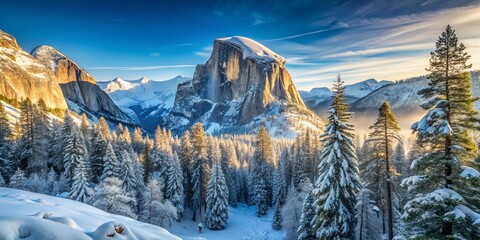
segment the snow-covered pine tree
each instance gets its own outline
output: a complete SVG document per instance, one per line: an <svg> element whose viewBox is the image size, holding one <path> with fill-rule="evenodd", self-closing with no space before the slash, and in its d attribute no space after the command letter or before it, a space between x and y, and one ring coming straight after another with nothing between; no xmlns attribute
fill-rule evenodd
<svg viewBox="0 0 480 240"><path fill-rule="evenodd" d="M58 181L58 175L53 168L50 168L49 172L48 172L45 184L47 186L46 193L54 196L59 193L56 191L55 190L57 189L54 189L56 184Z"/></svg>
<svg viewBox="0 0 480 240"><path fill-rule="evenodd" d="M361 240L369 240L382 239L382 220L379 215L380 209L375 205L373 200L371 199L372 191L366 188L362 188L358 196L356 207L356 217L357 221L356 230L356 239Z"/></svg>
<svg viewBox="0 0 480 240"><path fill-rule="evenodd" d="M46 185L46 180L44 177L37 173L32 173L27 179L27 184L26 182L27 188L28 190L34 192L38 193L47 194L48 192L48 185Z"/></svg>
<svg viewBox="0 0 480 240"><path fill-rule="evenodd" d="M286 186L285 191L286 192L289 188L292 181L292 166L291 166L289 149L288 148L284 148L282 151L281 156L280 154L279 165L283 170L284 173L283 173L285 181Z"/></svg>
<svg viewBox="0 0 480 240"><path fill-rule="evenodd" d="M167 177L166 196L175 207L177 212L176 219L178 221L180 220L183 214L184 210L185 197L184 193L183 182L183 174L182 170L178 156L174 154L172 161L167 172Z"/></svg>
<svg viewBox="0 0 480 240"><path fill-rule="evenodd" d="M25 176L24 171L19 168L18 167L14 175L10 178L9 187L23 190L27 189L27 179Z"/></svg>
<svg viewBox="0 0 480 240"><path fill-rule="evenodd" d="M272 228L276 230L281 230L282 228L282 221L283 221L281 213L282 208L278 202L274 205L274 213L272 221Z"/></svg>
<svg viewBox="0 0 480 240"><path fill-rule="evenodd" d="M307 172L306 169L308 165L308 159L304 157L308 154L304 154L304 148L301 146L304 144L300 136L298 136L295 143L294 143L292 147L293 149L292 154L293 152L292 173L292 182L294 186L298 190L299 190L299 186L303 183L311 183Z"/></svg>
<svg viewBox="0 0 480 240"><path fill-rule="evenodd" d="M177 210L170 201L165 199L162 189L164 189L164 184L163 179L160 178L160 180L152 176L148 181L146 185L146 190L145 195L143 201L144 207L143 205L139 220L163 227L168 227L172 221L176 219L177 215Z"/></svg>
<svg viewBox="0 0 480 240"><path fill-rule="evenodd" d="M28 97L20 102L20 116L19 123L21 131L21 135L16 145L16 156L19 160L19 166L22 170L26 170L31 159L33 154L32 147L33 149L33 124L34 106Z"/></svg>
<svg viewBox="0 0 480 240"><path fill-rule="evenodd" d="M304 203L308 193L312 191L312 187L310 183L301 183L300 186L300 190L298 190L291 185L288 191L287 199L282 209L282 229L285 233L285 239L297 239L298 237L297 230L299 230L302 213Z"/></svg>
<svg viewBox="0 0 480 240"><path fill-rule="evenodd" d="M304 203L303 201L302 211L297 232L298 232L298 239L301 240L312 240L316 239L315 233L316 235L316 233L313 229L311 223L312 221L315 217L316 212L315 211L315 206L314 201L315 203L314 195L312 191L310 191L306 196Z"/></svg>
<svg viewBox="0 0 480 240"><path fill-rule="evenodd" d="M103 171L100 180L105 180L103 179L115 177L120 178L120 163L117 158L112 146L109 142L107 145L105 156L103 158Z"/></svg>
<svg viewBox="0 0 480 240"><path fill-rule="evenodd" d="M73 181L71 190L68 196L71 199L82 202L86 202L92 194L92 190L90 186L89 178L88 174L90 169L89 168L87 160L83 156L78 159L76 166L73 171Z"/></svg>
<svg viewBox="0 0 480 240"><path fill-rule="evenodd" d="M4 178L1 174L0 176L0 187L6 187L7 186Z"/></svg>
<svg viewBox="0 0 480 240"><path fill-rule="evenodd" d="M71 186L72 181L73 183L74 172L81 162L84 161L86 154L86 149L84 140L81 134L75 126L67 137L64 148L64 156L63 160L65 169L65 175L67 179L68 185Z"/></svg>
<svg viewBox="0 0 480 240"><path fill-rule="evenodd" d="M11 152L13 148L13 134L11 129L6 111L4 105L0 101L0 174L5 179L9 177L15 168L12 168L16 165L11 158Z"/></svg>
<svg viewBox="0 0 480 240"><path fill-rule="evenodd" d="M136 174L134 163L135 163L130 154L130 153L125 150L123 150L120 155L121 159L120 164L120 179L122 182L122 189L124 193L131 196L135 196L137 191L136 186L137 183ZM126 127L124 132L126 132ZM133 205L132 208L134 207Z"/></svg>
<svg viewBox="0 0 480 240"><path fill-rule="evenodd" d="M238 200L238 181L237 170L239 166L237 155L234 146L228 141L227 144L223 144L222 153L222 170L224 173L229 191L229 204L236 209Z"/></svg>
<svg viewBox="0 0 480 240"><path fill-rule="evenodd" d="M384 188L385 196L380 196L381 202L385 202L385 207L383 210L387 216L388 230L387 228L388 239L392 240L394 235L393 222L394 224L393 214L395 210L393 202L396 187L393 185L395 178L398 174L395 168L392 157L393 153L393 147L395 143L400 144L401 140L399 133L400 129L393 113L388 103L384 102L380 108L377 120L370 128L372 130L367 141L372 147L372 151L370 154L368 171L370 176L378 176L374 179L380 179L380 181L372 182L368 182L367 186L373 186L378 185L378 188Z"/></svg>
<svg viewBox="0 0 480 240"><path fill-rule="evenodd" d="M54 120L51 124L51 131L49 135L48 145L47 149L48 155L49 156L48 163L49 167L53 168L56 172L62 172L64 171L63 160L63 147L62 124L58 121Z"/></svg>
<svg viewBox="0 0 480 240"><path fill-rule="evenodd" d="M287 192L286 194L287 189L287 185L285 179L285 173L283 164L286 164L283 162L279 162L278 166L277 167L274 171L273 178L273 206L280 205L280 208L285 203Z"/></svg>
<svg viewBox="0 0 480 240"><path fill-rule="evenodd" d="M318 167L319 174L312 193L317 200L314 202L315 208L315 216L311 223L312 227L312 231L316 233L316 237L320 239L353 238L354 234L356 197L361 187L358 175L357 158L353 141L353 125L347 122L353 114L347 111L349 107L345 100L345 88L339 74L333 85L333 93L331 105L329 111L330 115L328 119L328 124L321 139L324 145L320 158L320 163Z"/></svg>
<svg viewBox="0 0 480 240"><path fill-rule="evenodd" d="M192 198L193 194L192 189L192 174L193 154L192 145L190 139L190 133L188 130L183 133L181 140L181 145L179 153L179 158L184 176L185 203L186 208L192 206Z"/></svg>
<svg viewBox="0 0 480 240"><path fill-rule="evenodd" d="M251 161L251 182L253 185L253 201L256 208L256 212L257 216L265 215L268 209L271 204L270 200L272 195L272 170L274 166L272 166L274 156L273 155L273 150L271 144L271 140L264 126L262 125L259 130L256 140L255 151Z"/></svg>
<svg viewBox="0 0 480 240"><path fill-rule="evenodd" d="M143 166L144 174L143 172L144 180L143 178L145 185L148 181L148 179L152 176L153 170L152 148L153 142L149 139L148 135L145 140L143 154L142 158L143 160Z"/></svg>
<svg viewBox="0 0 480 240"><path fill-rule="evenodd" d="M465 70L472 66L466 63L470 57L465 50L465 45L459 44L455 31L448 25L437 41L435 51L431 53L428 81L428 87L418 93L428 100L422 107L429 111L421 120L413 125L412 129L417 132L417 143L424 148L429 149L428 153L413 161L411 166L414 176L404 179L402 184L408 188L411 195L416 196L405 205L403 218L408 221L411 227L410 235L418 237L426 236L438 239L463 238L475 239L480 237L478 225L473 224L473 213L478 207L470 204L477 194L471 194L472 187L471 182L461 178L460 172L462 165L474 166L473 160L477 155L477 147L470 133L476 126L478 113L474 108L473 104L475 100L472 96L470 76Z"/></svg>
<svg viewBox="0 0 480 240"><path fill-rule="evenodd" d="M196 221L197 212L203 218L203 210L205 206L206 198L206 192L209 178L211 170L210 162L208 158L207 145L207 138L201 123L196 123L192 128L192 139L193 152L192 156L193 162L193 173L192 177L193 191L193 213L192 220Z"/></svg>
<svg viewBox="0 0 480 240"><path fill-rule="evenodd" d="M211 176L208 183L207 191L206 206L206 210L205 223L208 228L212 230L219 230L223 229L227 226L228 216L228 188L218 159L213 159L213 164Z"/></svg>
<svg viewBox="0 0 480 240"><path fill-rule="evenodd" d="M79 129L81 134L82 134L83 139L85 139L86 146L87 152L90 152L91 150L91 145L90 141L88 141L90 138L90 123L85 113L82 113L80 117L81 122L80 125Z"/></svg>
<svg viewBox="0 0 480 240"><path fill-rule="evenodd" d="M99 185L96 186L94 193L91 197L89 201L91 205L100 209L111 213L125 216L136 219L137 215L135 213L134 209L131 208L135 201L130 195L124 193L121 188L122 184L121 180L115 177L109 177L102 180Z"/></svg>
<svg viewBox="0 0 480 240"><path fill-rule="evenodd" d="M272 225L273 229L280 230L282 227L282 220L281 209L286 200L286 195L287 186L285 182L284 169L283 165L281 165L285 163L279 162L278 166L277 167L274 172L273 181L273 198L274 214L272 222Z"/></svg>
<svg viewBox="0 0 480 240"><path fill-rule="evenodd" d="M402 176L406 177L408 173L408 169L409 167L407 161L405 157L405 149L404 144L400 143L398 144L397 144L393 152L393 164L398 174L395 181L396 186L400 186L400 184Z"/></svg>
<svg viewBox="0 0 480 240"><path fill-rule="evenodd" d="M28 164L27 171L27 175L34 173L38 174L43 177L46 176L46 172L48 160L48 152L46 152L50 129L49 124L49 120L47 116L47 108L45 103L41 98L33 108L33 123L31 144L32 148L32 154Z"/></svg>
<svg viewBox="0 0 480 240"><path fill-rule="evenodd" d="M317 162L314 158L313 146L312 142L311 133L309 129L307 129L304 134L304 135L301 139L302 144L300 145L302 157L301 158L303 162L304 160L303 166L304 164L304 171L307 177L309 178L310 182L314 181L315 177L314 175L316 171L315 170Z"/></svg>
<svg viewBox="0 0 480 240"><path fill-rule="evenodd" d="M98 183L102 180L100 178L103 172L104 168L104 158L107 151L107 147L108 143L106 139L101 133L98 126L91 126L90 135L90 141L91 149L89 153L90 164L91 168L92 182Z"/></svg>

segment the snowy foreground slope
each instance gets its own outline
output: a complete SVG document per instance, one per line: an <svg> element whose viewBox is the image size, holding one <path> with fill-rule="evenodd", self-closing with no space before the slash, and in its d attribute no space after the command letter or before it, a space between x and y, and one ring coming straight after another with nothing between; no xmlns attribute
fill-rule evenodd
<svg viewBox="0 0 480 240"><path fill-rule="evenodd" d="M109 239L126 239L130 240L157 239L165 240L176 239L180 239L162 228L149 224L136 221L130 218L111 214L85 204L67 199L14 189L0 187L0 239L4 240L23 239L47 239L60 240L93 239L98 240Z"/></svg>
<svg viewBox="0 0 480 240"><path fill-rule="evenodd" d="M185 240L268 240L277 240L284 239L282 231L277 231L272 229L272 223L273 211L271 208L266 216L258 217L255 214L256 207L243 204L238 204L237 208L228 207L228 212L229 216L227 228L223 230L211 230L204 228L200 234L197 230L197 224L189 219L185 219L179 222L174 223L170 230L174 234Z"/></svg>

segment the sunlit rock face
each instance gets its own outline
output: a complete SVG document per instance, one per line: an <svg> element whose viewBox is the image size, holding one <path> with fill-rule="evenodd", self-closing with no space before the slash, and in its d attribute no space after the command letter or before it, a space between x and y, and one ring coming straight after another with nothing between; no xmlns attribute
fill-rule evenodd
<svg viewBox="0 0 480 240"><path fill-rule="evenodd" d="M97 112L101 115L106 115L111 118L126 121L130 121L129 117L118 108L110 98L97 84L93 77L69 58L55 48L48 46L40 46L32 50L32 55L48 67L53 74L55 74L57 81L60 86L64 96L69 100L87 108L91 111Z"/></svg>
<svg viewBox="0 0 480 240"><path fill-rule="evenodd" d="M45 66L41 62L24 51L19 47L14 37L0 30L0 94L10 99L15 99L19 101L28 97L32 102L36 102L43 98L48 108L67 109L67 105L60 87L57 82L55 75Z"/></svg>
<svg viewBox="0 0 480 240"><path fill-rule="evenodd" d="M248 122L258 115L264 112L267 105L275 101L281 100L285 100L295 104L304 105L294 85L288 72L285 68L285 60L281 57L265 47L264 51L260 50L255 53L255 47L264 47L252 40L240 37L234 37L215 40L212 55L206 64L197 66L192 82L192 87L200 98L209 100L214 103L218 103L235 100L239 100L243 101L238 119L239 123L243 124Z"/></svg>
<svg viewBox="0 0 480 240"><path fill-rule="evenodd" d="M198 121L205 122L213 122L223 126L250 124L257 117L271 110L273 105L295 106L296 108L307 109L294 85L288 72L285 68L285 59L264 46L250 39L242 37L229 37L215 40L211 58L204 64L197 65L192 81L179 85L174 106L171 113L171 118L167 121L177 120L173 127L178 127L178 122L188 125Z"/></svg>

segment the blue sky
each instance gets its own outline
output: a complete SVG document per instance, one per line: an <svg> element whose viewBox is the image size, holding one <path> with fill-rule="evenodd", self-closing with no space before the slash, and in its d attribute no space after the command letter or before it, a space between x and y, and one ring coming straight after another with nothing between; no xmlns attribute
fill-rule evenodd
<svg viewBox="0 0 480 240"><path fill-rule="evenodd" d="M52 1L0 0L0 29L14 35L22 48L28 51L41 44L51 45L63 52L94 76L98 82L120 77L126 79L137 79L143 76L156 80L164 80L180 75L192 76L195 64L204 63L208 58L215 38L238 35L248 37L258 41L287 59L287 67L298 89L305 89L329 85L338 73L342 74L348 84L369 78L397 80L427 73L424 69L428 63L429 53L434 49L436 39L448 23L456 30L461 42L465 43L475 69L480 69L480 1L408 0L401 1L379 0L365 1L361 0L339 1L261 1L257 0L231 1L144 1L140 0L134 1L76 1L64 0Z"/></svg>

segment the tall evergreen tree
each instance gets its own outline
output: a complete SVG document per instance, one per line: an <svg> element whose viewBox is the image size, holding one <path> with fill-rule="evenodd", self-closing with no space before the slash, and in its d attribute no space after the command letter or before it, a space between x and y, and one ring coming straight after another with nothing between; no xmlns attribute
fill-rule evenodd
<svg viewBox="0 0 480 240"><path fill-rule="evenodd" d="M29 161L27 171L28 174L34 173L38 174L42 176L46 176L47 165L48 159L47 145L50 131L49 124L49 120L47 114L47 108L45 103L41 98L33 108L33 123L31 144L32 148L32 155Z"/></svg>
<svg viewBox="0 0 480 240"><path fill-rule="evenodd" d="M130 153L125 150L123 150L120 155L121 159L120 164L120 179L122 182L122 189L124 193L129 195L131 196L135 196L136 194L137 188L136 183L137 185L135 166L135 162Z"/></svg>
<svg viewBox="0 0 480 240"><path fill-rule="evenodd" d="M179 221L183 215L184 209L185 198L183 184L183 174L181 166L177 155L175 154L167 172L167 187L166 196L175 207L177 210L177 215L176 220Z"/></svg>
<svg viewBox="0 0 480 240"><path fill-rule="evenodd" d="M118 160L111 144L107 143L106 153L105 154L103 158L103 171L100 180L105 180L103 179L108 178L115 177L120 178L120 164Z"/></svg>
<svg viewBox="0 0 480 240"><path fill-rule="evenodd" d="M99 130L99 127L95 125L91 127L90 134L90 150L89 155L92 177L92 182L99 183L101 179L100 178L103 172L104 168L104 158L106 154L107 150L107 146L108 144L107 139L103 136Z"/></svg>
<svg viewBox="0 0 480 240"><path fill-rule="evenodd" d="M13 148L13 134L11 129L6 111L4 105L0 101L0 174L3 178L7 179L15 169L15 165L11 155Z"/></svg>
<svg viewBox="0 0 480 240"><path fill-rule="evenodd" d="M301 217L300 220L300 225L297 230L298 234L298 239L301 240L312 240L316 239L316 232L314 231L313 230L311 222L315 217L316 213L315 210L315 205L314 203L315 201L313 192L312 191L307 194L307 195L303 204Z"/></svg>
<svg viewBox="0 0 480 240"><path fill-rule="evenodd" d="M271 205L272 187L272 171L273 167L272 164L274 161L273 150L271 144L271 139L263 125L262 125L257 136L256 141L255 151L251 161L252 166L251 169L251 181L253 185L253 200L256 207L256 212L257 216L265 215L269 206Z"/></svg>
<svg viewBox="0 0 480 240"><path fill-rule="evenodd" d="M206 225L209 229L216 230L220 230L225 228L227 224L228 216L228 188L218 159L213 162L213 169L209 180L207 189L206 208L206 212L205 221Z"/></svg>
<svg viewBox="0 0 480 240"><path fill-rule="evenodd" d="M89 169L87 160L82 156L82 158L78 159L78 163L74 170L73 181L71 190L68 197L71 199L82 202L86 202L92 194L92 189L90 188L89 177Z"/></svg>
<svg viewBox="0 0 480 240"><path fill-rule="evenodd" d="M357 158L353 141L352 125L347 122L353 114L347 111L349 106L346 102L343 82L339 75L333 85L333 93L331 105L329 111L330 115L328 119L328 124L321 139L324 145L320 158L320 162L318 168L319 175L312 193L314 198L317 199L314 203L315 211L315 216L311 222L312 232L315 232L317 238L324 239L353 238L355 221L355 212L356 196L361 187L358 176Z"/></svg>
<svg viewBox="0 0 480 240"><path fill-rule="evenodd" d="M474 165L472 160L477 154L477 147L470 133L476 127L478 113L474 109L473 104L475 100L472 96L469 75L465 70L472 66L466 63L470 57L465 50L465 45L459 44L455 31L448 25L436 43L436 50L431 53L428 81L428 87L418 92L425 98L430 100L421 106L428 111L421 120L413 125L412 129L417 132L417 141L420 146L429 149L428 153L419 158L412 163L413 171L416 175L404 180L402 184L408 186L410 192L416 193L416 197L406 203L404 218L415 226L416 231L410 233L419 236L427 236L442 239L460 237L469 238L472 231L468 222L473 220L469 217L460 217L453 215L455 211L464 212L476 207L469 205L470 198L476 195L467 193L473 189L468 181L460 180L461 165ZM430 200L439 195L443 197L437 201Z"/></svg>
<svg viewBox="0 0 480 240"><path fill-rule="evenodd" d="M193 165L193 149L190 139L190 133L187 129L184 133L181 140L181 145L179 155L180 162L182 167L182 169L184 176L185 201L185 206L192 207L192 199L193 195L192 188L192 175L193 169L192 171Z"/></svg>
<svg viewBox="0 0 480 240"><path fill-rule="evenodd" d="M369 168L371 172L369 174L378 176L377 179L382 179L382 182L369 183L372 184L378 184L383 185L381 188L385 187L386 196L382 196L382 199L386 199L386 205L384 210L387 214L388 230L388 239L393 239L394 232L393 227L394 220L393 218L394 206L393 201L394 189L393 185L397 172L393 163L392 153L394 144L397 143L402 143L399 134L400 129L393 113L388 103L384 102L380 108L377 120L370 128L372 131L369 135L367 142L371 144L374 152L371 159L368 160L372 162Z"/></svg>
<svg viewBox="0 0 480 240"><path fill-rule="evenodd" d="M196 123L192 128L193 161L193 174L192 178L193 190L193 221L196 221L197 211L201 217L203 214L203 209L205 208L206 200L206 192L209 178L211 170L210 163L208 158L207 145L207 139L203 127L202 123Z"/></svg>
<svg viewBox="0 0 480 240"><path fill-rule="evenodd" d="M152 145L152 144L151 140L150 140L147 135L144 145L143 156L143 166L144 174L143 172L144 179L144 183L147 183L153 172Z"/></svg>
<svg viewBox="0 0 480 240"><path fill-rule="evenodd" d="M63 160L65 168L65 173L67 180L69 186L71 186L72 181L75 174L74 171L80 164L84 159L86 155L86 149L84 140L80 132L75 127L67 138L66 144L64 148L64 156Z"/></svg>
<svg viewBox="0 0 480 240"><path fill-rule="evenodd" d="M21 131L21 136L16 146L19 162L19 166L22 170L26 170L29 162L32 158L33 154L33 124L34 106L32 102L27 98L20 103L20 118L19 122Z"/></svg>

